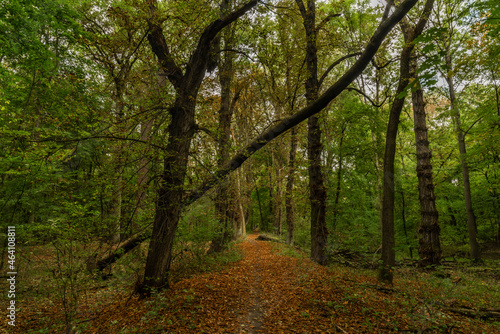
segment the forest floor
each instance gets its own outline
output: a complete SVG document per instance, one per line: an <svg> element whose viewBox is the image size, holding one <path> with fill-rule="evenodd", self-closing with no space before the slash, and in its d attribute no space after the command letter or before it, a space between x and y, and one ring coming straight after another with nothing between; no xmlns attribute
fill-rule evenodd
<svg viewBox="0 0 500 334"><path fill-rule="evenodd" d="M499 277L493 277L490 282L483 283L483 293L471 295L467 285L478 283L459 273L452 272L441 278L432 273L398 272L394 286L383 286L378 283L373 272L336 265L325 267L313 263L301 252L281 244L256 240L257 235L250 235L236 246L242 254L242 260L225 265L220 271L199 273L173 283L170 289L155 294L150 299L140 300L128 292L105 293L97 288L80 299L76 315L63 311L66 306L53 299L31 303L20 300L16 328L8 328L5 320L0 326L0 330L15 333L145 333L385 333L500 333L500 321L493 310L499 308L498 292L492 295L493 300L489 299L486 291L499 291ZM73 328L64 330L64 322L73 324Z"/></svg>

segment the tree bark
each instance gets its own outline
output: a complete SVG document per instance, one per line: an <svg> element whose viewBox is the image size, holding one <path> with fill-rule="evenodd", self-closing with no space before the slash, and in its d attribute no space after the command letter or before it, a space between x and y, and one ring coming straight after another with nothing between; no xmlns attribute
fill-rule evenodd
<svg viewBox="0 0 500 334"><path fill-rule="evenodd" d="M432 154L429 146L429 142L427 134L426 115L424 97L422 88L419 85L416 90L412 93L412 99L414 119L414 128L416 148L418 185L421 217L418 229L419 237L419 244L420 266L425 267L433 265L439 265L441 260L440 229L438 219L439 215L435 203L435 199L432 166L431 161ZM411 77L417 80L417 69L416 60L414 60L411 66Z"/></svg>
<svg viewBox="0 0 500 334"><path fill-rule="evenodd" d="M326 188L321 166L321 155L323 148L321 140L321 132L318 116L314 115L308 118L308 144L307 149L309 166L308 170L309 174L309 183L311 214L310 220L311 232L311 259L320 264L326 264L327 259L326 250L328 235L328 230L326 224ZM307 68L307 78L305 83L306 99L308 106L318 99L319 88L317 62L317 30L315 21L316 17L316 11L315 0L307 0L306 7L302 0L295 0L301 13L306 34L306 56L305 60Z"/></svg>
<svg viewBox="0 0 500 334"><path fill-rule="evenodd" d="M404 21L401 22L405 44L401 53L400 66L400 77L395 99L391 107L389 121L387 129L385 151L384 156L383 191L382 212L381 216L382 238L382 264L379 271L379 280L386 283L392 284L394 271L395 261L394 209L395 192L394 183L394 163L396 148L396 142L400 115L404 104L405 97L402 95L407 87L409 82L411 54L414 48L414 41L422 32L426 24L433 6L434 0L427 0L422 13L416 26L412 28Z"/></svg>
<svg viewBox="0 0 500 334"><path fill-rule="evenodd" d="M469 242L471 251L470 255L472 260L476 262L480 261L480 249L477 240L477 228L473 208L471 194L469 170L466 155L465 135L461 127L460 113L456 96L454 83L452 77L448 76L446 79L448 86L450 95L450 99L453 112L453 119L455 123L455 130L458 142L460 155L464 188L464 195L468 226L468 230ZM452 63L449 48L447 48L446 62L449 69L451 69Z"/></svg>
<svg viewBox="0 0 500 334"><path fill-rule="evenodd" d="M281 235L282 231L283 210L282 203L282 169L282 165L281 161L276 161L275 164L276 176L276 180L275 184L276 186L275 195L273 199L274 203L274 221L273 223L274 227L274 231L277 235ZM278 145L277 150L281 150L281 145ZM273 154L281 154L279 152ZM274 160L279 160L278 158Z"/></svg>
<svg viewBox="0 0 500 334"><path fill-rule="evenodd" d="M231 144L230 140L231 130L231 124L233 113L233 105L231 95L231 90L233 75L233 53L225 51L218 67L219 71L219 81L221 89L221 102L219 112L219 121L217 137L218 151L217 167L222 168L230 159L230 152ZM231 239L234 233L233 225L238 218L236 211L236 207L234 190L229 179L225 179L220 182L216 189L215 206L220 225L218 233L212 241L209 253L222 251ZM218 43L223 43L223 49L230 49L233 47L234 31L230 25L222 33ZM228 14L230 10L230 0L224 0L221 4L220 13L221 17ZM235 100L239 97L235 96Z"/></svg>
<svg viewBox="0 0 500 334"><path fill-rule="evenodd" d="M168 128L168 142L165 152L164 167L159 184L158 196L151 240L148 251L145 270L144 279L138 291L142 297L150 295L152 289L160 289L168 287L169 270L172 258L172 248L183 200L185 178L189 154L190 144L194 134L195 127L195 110L197 97L200 86L205 75L212 46L212 42L218 33L225 27L235 21L255 6L258 1L254 0L250 1L240 8L220 19L215 20L205 28L184 72L176 64L171 54L158 18L155 0L151 0L148 39L152 50L158 58L158 62L163 71L176 90L176 97L173 105L169 110L171 121Z"/></svg>
<svg viewBox="0 0 500 334"><path fill-rule="evenodd" d="M190 143L194 132L194 102L184 101L179 97L171 111L172 121L169 127L169 143L166 150L167 154L164 160L164 168L158 192L157 207L153 224L153 230L147 258L143 285L139 292L144 295L148 295L152 289L160 289L168 287L168 277L172 256L172 249L175 232L178 224L182 200L184 179L186 174Z"/></svg>
<svg viewBox="0 0 500 334"><path fill-rule="evenodd" d="M341 135L339 145L339 149L338 164L336 174L336 187L335 198L332 213L333 226L335 227L337 223L338 219L338 206L340 198L341 186L342 175L343 163L343 144L345 132L347 128L347 121L342 126Z"/></svg>
<svg viewBox="0 0 500 334"><path fill-rule="evenodd" d="M293 199L294 177L295 169L296 147L296 132L294 127L291 132L291 142L289 156L288 174L286 186L285 201L286 218L287 226L287 231L286 242L289 246L294 244L294 212Z"/></svg>

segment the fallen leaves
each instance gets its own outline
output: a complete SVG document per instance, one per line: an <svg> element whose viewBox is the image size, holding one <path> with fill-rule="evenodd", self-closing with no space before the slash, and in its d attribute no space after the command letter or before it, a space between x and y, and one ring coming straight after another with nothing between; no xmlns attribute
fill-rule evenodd
<svg viewBox="0 0 500 334"><path fill-rule="evenodd" d="M115 294L111 300L90 298L81 306L74 329L80 333L271 333L365 333L418 332L435 333L491 333L500 332L499 325L468 318L450 309L433 304L420 293L439 295L439 290L420 283L399 281L394 288L381 286L372 275L361 274L353 269L320 266L305 258L292 257L278 254L270 242L255 240L256 236L252 235L239 245L244 255L243 259L227 266L222 271L199 274L175 283L168 290L157 293L149 300L142 300L122 294ZM14 332L21 333L49 328L56 323L64 324L60 305L45 303L29 309L25 308L20 311L19 325ZM50 332L61 333L65 325L61 325Z"/></svg>

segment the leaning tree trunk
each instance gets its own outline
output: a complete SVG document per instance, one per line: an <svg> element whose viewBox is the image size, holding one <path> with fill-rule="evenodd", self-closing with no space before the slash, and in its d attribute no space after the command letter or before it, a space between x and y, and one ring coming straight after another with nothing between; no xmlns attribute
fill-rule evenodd
<svg viewBox="0 0 500 334"><path fill-rule="evenodd" d="M416 147L418 185L421 217L418 229L419 237L419 244L420 266L425 267L432 265L439 265L441 260L440 231L438 220L438 213L435 203L433 176L431 160L432 154L430 148L427 134L426 115L423 91L419 85L418 87L412 94L412 98L414 118L414 127ZM414 60L411 67L411 77L416 78L416 60Z"/></svg>
<svg viewBox="0 0 500 334"><path fill-rule="evenodd" d="M183 193L183 186L186 173L190 145L194 132L194 103L185 102L179 98L171 112L172 121L169 127L169 143L166 150L167 154L164 160L164 169L158 191L157 207L154 220L152 233L145 270L143 286L139 292L146 295L150 293L152 289L160 289L168 287L168 278L172 256L173 242L179 219Z"/></svg>

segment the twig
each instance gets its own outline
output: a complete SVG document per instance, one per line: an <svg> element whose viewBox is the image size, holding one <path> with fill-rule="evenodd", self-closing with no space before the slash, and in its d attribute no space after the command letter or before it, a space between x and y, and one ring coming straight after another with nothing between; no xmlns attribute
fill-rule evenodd
<svg viewBox="0 0 500 334"><path fill-rule="evenodd" d="M339 326L340 325L335 324L335 327L343 333L348 334L348 332L347 332Z"/></svg>

